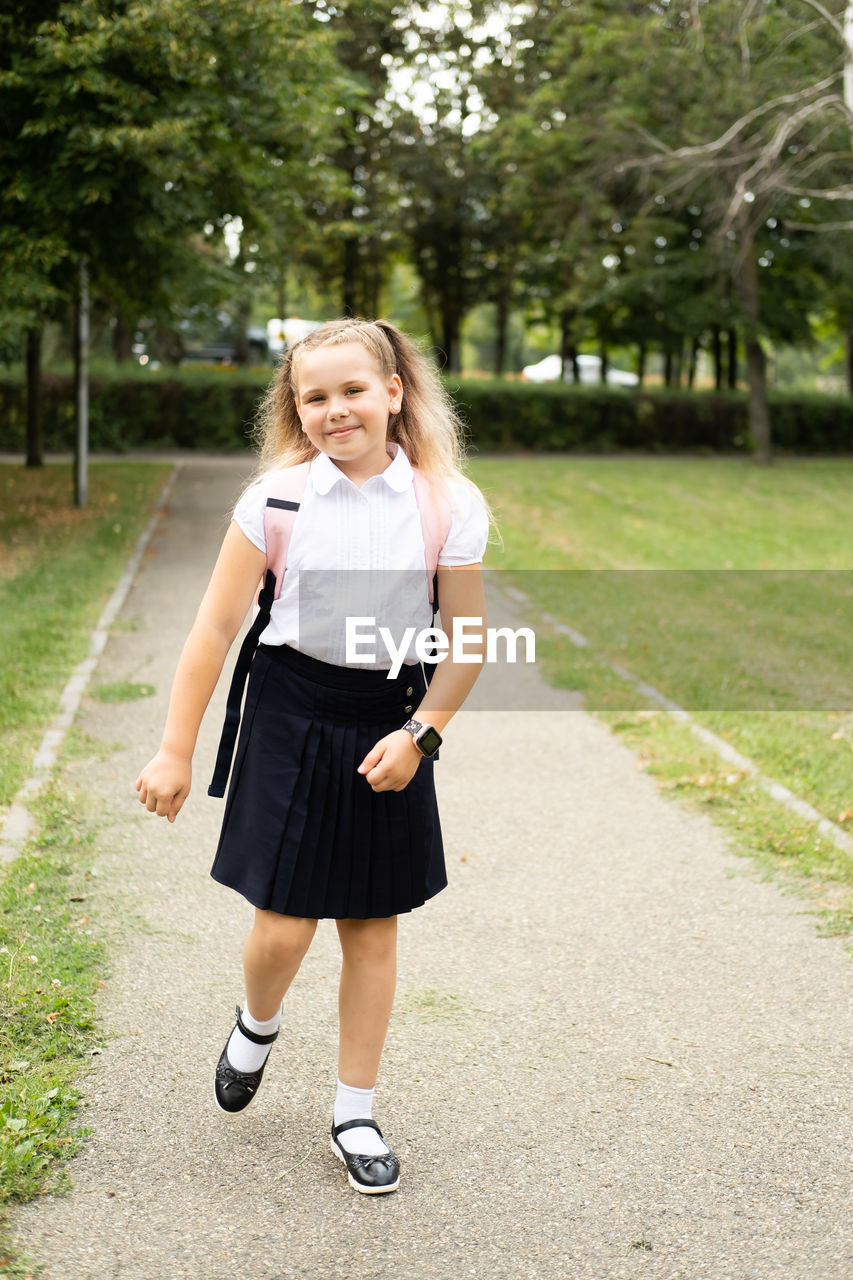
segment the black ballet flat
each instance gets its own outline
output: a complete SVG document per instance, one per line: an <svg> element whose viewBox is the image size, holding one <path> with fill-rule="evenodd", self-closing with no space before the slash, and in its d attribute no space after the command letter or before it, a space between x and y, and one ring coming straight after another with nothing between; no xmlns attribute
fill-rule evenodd
<svg viewBox="0 0 853 1280"><path fill-rule="evenodd" d="M361 1194L382 1194L395 1191L400 1183L400 1161L391 1151L381 1155L350 1154L337 1140L338 1135L345 1131L359 1127L371 1128L385 1141L378 1125L371 1119L357 1119L331 1126L331 1149L346 1166L350 1186Z"/></svg>
<svg viewBox="0 0 853 1280"><path fill-rule="evenodd" d="M230 1114L237 1114L247 1107L254 1097L262 1080L266 1062L255 1072L243 1073L236 1071L231 1065L227 1056L227 1046L232 1031L229 1035L215 1071L215 1098L218 1108ZM259 1045L272 1044L280 1032L264 1035L253 1032L246 1028L241 1019L241 1012L238 1005L236 1012L236 1025L247 1039Z"/></svg>

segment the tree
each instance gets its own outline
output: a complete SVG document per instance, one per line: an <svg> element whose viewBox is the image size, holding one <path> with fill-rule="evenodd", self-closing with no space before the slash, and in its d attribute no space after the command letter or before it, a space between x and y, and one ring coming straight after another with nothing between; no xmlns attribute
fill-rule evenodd
<svg viewBox="0 0 853 1280"><path fill-rule="evenodd" d="M102 0L68 0L37 9L20 2L0 17L2 133L0 139L0 266L8 267L23 243L29 267L25 327L35 328L45 316L46 299L71 298L79 260L88 260L93 290L108 298L126 318L144 307L159 311L167 304L169 280L205 263L196 253L197 235L204 223L215 225L243 210L251 212L256 192L293 181L334 116L336 93L344 79L329 53L328 39L302 6L255 0L229 7L178 0L138 0L133 4L108 5ZM3 309L7 317L14 308L7 294ZM48 246L40 258L35 246Z"/></svg>
<svg viewBox="0 0 853 1280"><path fill-rule="evenodd" d="M846 64L848 79L852 45L846 44L841 22L816 0L791 0L769 6L726 4L693 7L667 19L689 37L697 96L685 120L685 132L701 140L679 142L649 128L644 133L653 153L638 163L667 197L693 198L702 205L719 254L727 259L742 313L750 400L749 419L756 460L767 463L772 457L763 335L769 332L768 311L762 305L761 267L770 263L760 244L769 229L838 229L837 220L826 216L828 207L853 209L853 185L849 180L852 111L843 94ZM717 131L708 128L712 86L718 95L712 116L718 123ZM802 24L804 5L819 15L815 21ZM797 211L803 208L816 210L809 218Z"/></svg>

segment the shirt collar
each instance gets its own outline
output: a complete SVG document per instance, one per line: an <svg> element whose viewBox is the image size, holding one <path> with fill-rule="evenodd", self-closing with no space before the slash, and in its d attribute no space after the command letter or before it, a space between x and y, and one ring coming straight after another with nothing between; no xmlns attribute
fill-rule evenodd
<svg viewBox="0 0 853 1280"><path fill-rule="evenodd" d="M388 452L392 457L392 463L376 479L381 479L395 492L404 492L413 482L413 474L411 465L403 450L395 443L389 443ZM322 497L329 493L336 483L348 479L327 454L320 453L313 459L310 472L313 490Z"/></svg>

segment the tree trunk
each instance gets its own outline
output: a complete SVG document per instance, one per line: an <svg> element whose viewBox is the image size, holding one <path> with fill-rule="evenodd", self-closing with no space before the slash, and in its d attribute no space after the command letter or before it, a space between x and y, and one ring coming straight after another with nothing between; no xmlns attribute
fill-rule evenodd
<svg viewBox="0 0 853 1280"><path fill-rule="evenodd" d="M343 244L342 300L344 316L355 317L358 311L357 300L358 248L357 240L353 237L347 237Z"/></svg>
<svg viewBox="0 0 853 1280"><path fill-rule="evenodd" d="M714 325L712 329L712 354L714 369L714 374L715 390L720 391L723 385L723 366L721 333L719 325Z"/></svg>
<svg viewBox="0 0 853 1280"><path fill-rule="evenodd" d="M567 366L571 365L572 375L572 382L576 384L580 381L580 372L577 360L577 349L573 339L573 326L575 315L575 310L567 308L560 315L560 331L561 335L560 348L561 363L559 381L565 381Z"/></svg>
<svg viewBox="0 0 853 1280"><path fill-rule="evenodd" d="M601 385L607 385L609 366L609 355L606 343L602 341L599 346L600 366L600 375L599 379Z"/></svg>
<svg viewBox="0 0 853 1280"><path fill-rule="evenodd" d="M691 343L687 377L687 385L692 390L694 389L697 370L698 360L699 353L701 349L701 340L696 336Z"/></svg>
<svg viewBox="0 0 853 1280"><path fill-rule="evenodd" d="M26 336L26 403L27 407L26 430L26 466L31 468L44 466L43 433L43 416L41 370L41 351L42 333L40 329L29 329Z"/></svg>
<svg viewBox="0 0 853 1280"><path fill-rule="evenodd" d="M673 380L673 353L671 347L667 346L664 352L664 384L666 388L671 388Z"/></svg>
<svg viewBox="0 0 853 1280"><path fill-rule="evenodd" d="M246 297L237 299L235 309L234 360L237 366L243 367L248 366L250 359L250 352L248 336L248 323L251 312L251 303Z"/></svg>
<svg viewBox="0 0 853 1280"><path fill-rule="evenodd" d="M251 291L248 284L248 277L245 270L246 260L243 253L243 246L246 241L246 226L240 240L240 248L234 263L234 268L239 282L236 292L234 322L234 362L242 368L250 363L250 351L248 337L248 328L251 315L252 304Z"/></svg>
<svg viewBox="0 0 853 1280"><path fill-rule="evenodd" d="M677 390L681 388L682 378L682 358L683 352L682 343L680 343L673 349L671 359L671 386Z"/></svg>
<svg viewBox="0 0 853 1280"><path fill-rule="evenodd" d="M374 319L379 317L381 313L380 303L383 281L382 274L378 264L373 264L369 269L368 274L369 278L364 283L364 294L365 302L362 314L369 319Z"/></svg>
<svg viewBox="0 0 853 1280"><path fill-rule="evenodd" d="M460 320L454 309L445 306L442 310L442 346L445 356L447 372L458 373L460 369L460 352L459 348Z"/></svg>
<svg viewBox="0 0 853 1280"><path fill-rule="evenodd" d="M730 327L727 333L727 385L730 390L736 390L738 382L738 347L737 332L734 327Z"/></svg>
<svg viewBox="0 0 853 1280"><path fill-rule="evenodd" d="M113 354L117 364L132 361L133 331L128 324L124 315L120 312L115 315L115 321L112 333L112 340Z"/></svg>
<svg viewBox="0 0 853 1280"><path fill-rule="evenodd" d="M507 336L509 317L509 303L506 295L503 291L496 302L496 339L494 369L496 375L501 376L505 373L507 349Z"/></svg>
<svg viewBox="0 0 853 1280"><path fill-rule="evenodd" d="M749 395L749 426L754 445L753 456L756 462L766 465L772 462L770 423L766 381L766 357L759 339L748 337L745 343L745 349Z"/></svg>
<svg viewBox="0 0 853 1280"><path fill-rule="evenodd" d="M164 364L171 367L179 366L185 354L185 346L182 336L177 330L158 328L155 332L155 340L158 358Z"/></svg>
<svg viewBox="0 0 853 1280"><path fill-rule="evenodd" d="M845 351L846 381L847 391L849 395L853 396L853 328L848 328L845 335Z"/></svg>
<svg viewBox="0 0 853 1280"><path fill-rule="evenodd" d="M757 262L757 252L753 241L749 240L745 246L741 268L738 273L737 284L745 319L745 352L749 393L749 428L753 443L753 457L756 462L766 465L772 461L770 420L767 393L767 362L760 338L760 305Z"/></svg>
<svg viewBox="0 0 853 1280"><path fill-rule="evenodd" d="M644 340L638 344L636 368L636 372L639 386L643 386L646 374L647 354L647 345Z"/></svg>

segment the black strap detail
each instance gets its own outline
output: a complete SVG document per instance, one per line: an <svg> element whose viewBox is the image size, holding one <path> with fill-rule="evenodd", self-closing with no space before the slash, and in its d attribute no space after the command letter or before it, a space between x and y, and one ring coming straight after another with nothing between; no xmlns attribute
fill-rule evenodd
<svg viewBox="0 0 853 1280"><path fill-rule="evenodd" d="M267 507L271 507L286 510L298 511L300 507L300 503L291 500L279 499L268 497L266 504Z"/></svg>
<svg viewBox="0 0 853 1280"><path fill-rule="evenodd" d="M243 695L251 664L261 634L269 622L274 596L276 580L275 575L271 570L267 570L263 586L258 597L258 613L241 646L235 666L227 699L225 717L212 780L208 789L208 796L219 797L224 796L239 726Z"/></svg>
<svg viewBox="0 0 853 1280"><path fill-rule="evenodd" d="M335 1139L343 1132L359 1127L366 1127L374 1130L383 1141L385 1140L377 1123L371 1119L354 1119L349 1121L343 1122L339 1125L332 1125L332 1134Z"/></svg>
<svg viewBox="0 0 853 1280"><path fill-rule="evenodd" d="M278 1030L274 1033L263 1035L250 1030L243 1023L239 1006L237 1006L236 1013L236 1022L237 1026L243 1035L253 1043L260 1045L272 1044L277 1038L279 1034Z"/></svg>

